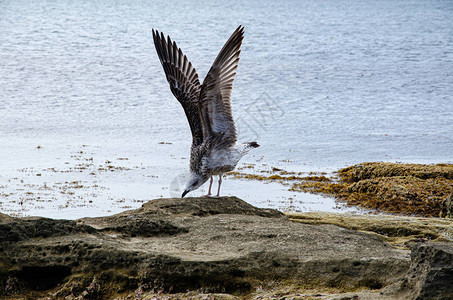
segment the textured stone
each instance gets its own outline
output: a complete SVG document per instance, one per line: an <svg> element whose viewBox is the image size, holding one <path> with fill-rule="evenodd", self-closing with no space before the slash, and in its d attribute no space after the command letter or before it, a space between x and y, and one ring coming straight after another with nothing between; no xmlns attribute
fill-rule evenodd
<svg viewBox="0 0 453 300"><path fill-rule="evenodd" d="M447 299L453 299L453 243L421 243L414 246L411 253L411 266L406 276L397 284L388 287L387 294L392 295L396 295L403 299L415 299L419 300L426 299L436 299L440 300Z"/></svg>
<svg viewBox="0 0 453 300"><path fill-rule="evenodd" d="M192 290L201 293L214 293L247 295L259 289L275 291L283 287L294 287L294 290L321 289L344 292L360 289L376 291L402 278L409 267L409 251L395 249L382 240L379 236L342 228L334 225L316 225L291 222L279 211L264 209L258 209L235 197L214 198L157 199L144 204L141 208L106 217L80 219L75 221L34 218L21 219L0 215L0 258L0 296L50 297L74 299L82 297L94 299L112 298L118 296L132 297L156 293L185 293Z"/></svg>

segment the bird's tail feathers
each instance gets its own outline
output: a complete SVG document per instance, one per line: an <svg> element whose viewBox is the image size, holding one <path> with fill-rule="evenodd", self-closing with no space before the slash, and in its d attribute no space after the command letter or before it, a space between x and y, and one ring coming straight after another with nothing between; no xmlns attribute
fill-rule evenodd
<svg viewBox="0 0 453 300"><path fill-rule="evenodd" d="M249 152L252 149L256 148L260 146L257 142L248 142L241 144L242 147L240 149L241 155L243 156Z"/></svg>
<svg viewBox="0 0 453 300"><path fill-rule="evenodd" d="M244 143L246 144L248 148L256 148L260 146L256 141L252 141L254 142L248 142Z"/></svg>

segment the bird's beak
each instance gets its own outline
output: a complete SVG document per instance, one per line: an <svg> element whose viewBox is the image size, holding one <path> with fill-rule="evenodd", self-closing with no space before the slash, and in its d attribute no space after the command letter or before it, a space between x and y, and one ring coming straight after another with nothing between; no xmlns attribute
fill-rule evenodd
<svg viewBox="0 0 453 300"><path fill-rule="evenodd" d="M189 191L190 190L185 190L182 194L181 198L183 198Z"/></svg>

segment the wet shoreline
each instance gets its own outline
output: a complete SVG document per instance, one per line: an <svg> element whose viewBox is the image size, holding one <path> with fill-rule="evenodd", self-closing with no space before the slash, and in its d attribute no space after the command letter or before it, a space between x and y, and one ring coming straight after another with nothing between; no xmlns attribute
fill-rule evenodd
<svg viewBox="0 0 453 300"><path fill-rule="evenodd" d="M123 151L112 152L99 146L84 144L78 146L66 145L58 149L42 144L34 146L22 154L23 158L13 162L3 168L0 177L0 212L15 216L38 216L74 219L87 216L93 217L112 214L128 209L137 208L149 199L161 197L179 197L189 159L171 154L166 162ZM438 216L440 200L449 192L450 177L435 177L441 173L432 173L429 178L419 178L423 172L414 167L450 169L452 164L389 164L381 163L359 164L336 171L332 169L318 169L307 166L298 168L290 160L273 165L265 163L260 158L240 163L234 172L225 175L225 184L221 191L228 195L235 195L258 207L277 209L286 212L349 212L361 214L376 213L394 213L406 215L429 216ZM384 176L388 179L370 178L360 178L356 182L345 175L348 171L355 170L362 165L378 170L390 166L396 167L412 166L413 172L410 177ZM372 189L379 184L384 188L394 185L405 185L417 190L415 196L422 194L420 203L411 198L413 205L407 205L398 209L389 197L398 197L398 193L378 195L379 197L371 197L373 193L379 194L379 189ZM158 157L174 145L167 142L157 142L156 146ZM428 211L420 208L428 197L435 199L435 205ZM191 196L205 195L207 186L203 186ZM346 190L350 186L354 187L350 190Z"/></svg>

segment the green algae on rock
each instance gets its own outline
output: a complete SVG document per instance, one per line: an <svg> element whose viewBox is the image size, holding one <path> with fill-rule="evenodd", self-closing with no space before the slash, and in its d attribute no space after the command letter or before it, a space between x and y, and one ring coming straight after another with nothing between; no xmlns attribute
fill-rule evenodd
<svg viewBox="0 0 453 300"><path fill-rule="evenodd" d="M291 212L284 213L291 221L309 224L330 224L353 230L376 234L388 243L396 247L404 249L410 249L414 243L426 241L447 242L453 242L453 220L445 219L438 219L418 217L409 217L389 215L365 215L338 213L316 212L295 213Z"/></svg>

